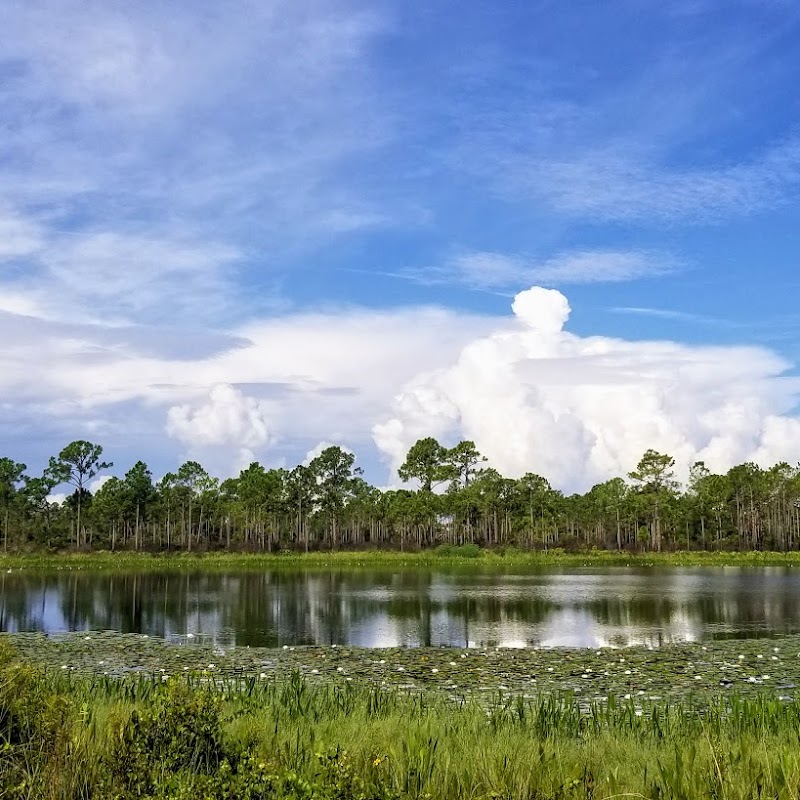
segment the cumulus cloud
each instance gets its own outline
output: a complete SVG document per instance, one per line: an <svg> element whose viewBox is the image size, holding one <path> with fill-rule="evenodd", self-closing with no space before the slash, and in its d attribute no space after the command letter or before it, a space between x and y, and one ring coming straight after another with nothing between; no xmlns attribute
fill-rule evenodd
<svg viewBox="0 0 800 800"><path fill-rule="evenodd" d="M230 445L248 448L265 446L270 440L269 408L266 402L247 396L230 385L222 384L211 388L206 402L198 406L187 404L173 406L168 410L166 428L168 435L190 446L217 446Z"/></svg>
<svg viewBox="0 0 800 800"><path fill-rule="evenodd" d="M106 483L113 477L110 475L105 474L97 477L89 483L87 488L91 493L95 493Z"/></svg>
<svg viewBox="0 0 800 800"><path fill-rule="evenodd" d="M312 313L283 313L221 332L189 328L178 338L172 329L59 322L0 311L0 340L15 343L0 350L0 438L32 464L45 459L56 444L80 437L102 442L120 470L130 461L143 457L157 471L174 468L176 459L190 454L218 474L229 474L234 454L236 469L257 457L294 465L318 441L348 444L369 459L370 424L385 414L393 397L415 374L451 361L472 337L497 327L494 318L428 307L375 310L352 308ZM168 421L170 436L163 435Z"/></svg>
<svg viewBox="0 0 800 800"><path fill-rule="evenodd" d="M651 447L675 456L682 478L694 460L704 460L713 469L723 470L749 459L767 466L781 460L796 461L800 446L800 420L790 415L800 395L800 380L785 375L789 365L770 351L753 347L701 347L665 341L630 341L599 336L580 337L564 330L570 311L566 296L555 290L534 287L517 295L512 306L515 317L513 326L501 324L495 332L470 341L450 365L415 377L395 399L392 413L373 427L373 439L395 471L413 442L424 435L471 438L496 468L513 477L531 471L543 474L564 490L584 490L596 482L631 471L644 451Z"/></svg>
<svg viewBox="0 0 800 800"><path fill-rule="evenodd" d="M271 405L266 401L246 395L238 389L228 384L219 384L211 388L204 399L197 403L174 405L167 410L166 434L185 445L188 456L210 462L214 467L225 470L226 474L234 474L262 456L265 450L274 440Z"/></svg>
<svg viewBox="0 0 800 800"><path fill-rule="evenodd" d="M601 336L577 336L566 329L571 309L565 295L553 289L535 288L516 295L510 316L486 317L433 308L407 308L378 312L361 309L283 315L241 326L195 354L162 349L140 328L105 328L0 314L0 330L17 343L0 354L0 397L15 397L14 411L0 406L0 424L9 443L24 429L27 444L44 435L49 449L54 439L85 436L122 449L108 454L122 470L128 457L158 460L174 469L178 448L219 474L229 474L256 459L295 465L307 451L310 459L328 442L352 447L368 468L376 452L369 447L370 437L394 472L415 440L429 434L451 442L460 437L473 439L494 465L510 476L537 471L565 490L586 488L597 481L630 471L649 446L675 455L684 476L693 460L702 459L716 470L750 459L767 466L781 459L796 463L800 449L800 423L792 414L800 394L800 381L786 375L789 364L769 350L753 347L704 347L664 341L631 341ZM22 424L28 418L48 421L47 431Z"/></svg>

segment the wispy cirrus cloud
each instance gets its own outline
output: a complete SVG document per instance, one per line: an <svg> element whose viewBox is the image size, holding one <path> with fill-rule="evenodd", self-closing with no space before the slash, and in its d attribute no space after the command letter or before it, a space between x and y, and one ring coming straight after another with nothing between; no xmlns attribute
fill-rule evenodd
<svg viewBox="0 0 800 800"><path fill-rule="evenodd" d="M627 220L712 222L762 211L785 203L800 184L800 140L792 139L763 152L750 160L723 167L669 168L654 157L643 154L638 158L613 149L571 159L547 159L517 170L505 184L515 192L527 192L565 214L612 220Z"/></svg>
<svg viewBox="0 0 800 800"><path fill-rule="evenodd" d="M0 262L7 262L27 256L36 252L42 246L42 233L41 226L24 215L14 211L0 207Z"/></svg>
<svg viewBox="0 0 800 800"><path fill-rule="evenodd" d="M161 236L154 232L126 233L110 231L71 233L48 232L37 235L35 249L26 245L24 269L0 270L0 308L13 313L53 320L71 320L78 316L84 320L113 325L168 321L175 327L201 313L208 323L219 320L233 303L238 303L240 311L250 307L241 297L235 281L235 270L241 254L236 247L173 232Z"/></svg>
<svg viewBox="0 0 800 800"><path fill-rule="evenodd" d="M655 318L683 323L694 323L735 327L736 323L732 321L710 316L683 311L674 309L631 306L629 307L615 307L610 309L613 313Z"/></svg>
<svg viewBox="0 0 800 800"><path fill-rule="evenodd" d="M14 0L0 7L0 27L4 32L4 50L0 68L0 100L4 109L0 147L0 199L15 215L35 214L55 231L83 229L130 233L131 224L157 227L163 233L213 227L213 240L236 239L271 255L326 237L386 223L391 216L354 167L366 153L379 150L390 137L390 115L384 112L366 66L372 43L388 25L377 5L331 3L327 0L236 2L232 8L203 3L166 9L148 1L124 9L97 1L31 4Z"/></svg>
<svg viewBox="0 0 800 800"><path fill-rule="evenodd" d="M277 271L286 271L296 254L339 236L384 225L394 218L353 167L365 154L380 150L390 136L389 115L383 112L367 68L371 44L389 25L378 6L320 0L254 2L242 0L224 8L207 2L166 9L149 0L122 9L97 0L31 3L13 0L0 7L4 44L0 65L0 102L4 109L0 140L0 306L8 311L57 320L73 315L113 324L169 321L177 327L200 315L211 325L283 304Z"/></svg>
<svg viewBox="0 0 800 800"><path fill-rule="evenodd" d="M637 251L582 250L560 253L550 258L538 261L531 258L494 252L476 251L462 253L449 259L444 266L406 270L397 276L427 284L446 284L461 285L478 290L518 289L522 286L537 284L547 286L621 282L661 276L676 270L680 265L675 258L661 253Z"/></svg>
<svg viewBox="0 0 800 800"><path fill-rule="evenodd" d="M629 24L639 30L638 42L619 42L627 66L619 71L617 57L610 64L589 40L584 51L568 47L571 69L563 70L558 46L541 40L537 60L529 64L530 81L514 85L514 103L477 93L466 97L452 123L458 128L458 146L452 149L452 169L470 171L502 199L521 206L537 217L592 224L623 223L646 227L717 223L774 209L794 201L800 181L800 140L792 111L776 113L785 76L797 77L796 39L800 24L797 8L788 3L757 3L744 0L732 3L724 20L712 11L714 3L686 3L695 10L685 15L676 4L651 9L647 17L631 21L632 3L615 3L612 17L599 7L585 10L582 33L592 29L601 40L614 41ZM502 75L503 56L496 54L494 68ZM759 8L758 25L753 24L755 8ZM566 26L577 39L582 34Z"/></svg>

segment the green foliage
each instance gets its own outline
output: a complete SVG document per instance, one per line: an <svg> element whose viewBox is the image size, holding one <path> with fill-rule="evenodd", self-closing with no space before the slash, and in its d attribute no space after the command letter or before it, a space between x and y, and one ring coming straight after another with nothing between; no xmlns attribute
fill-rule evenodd
<svg viewBox="0 0 800 800"><path fill-rule="evenodd" d="M484 456L481 455L472 441L461 441L447 452L447 461L450 465L455 479L460 480L464 486L468 486L473 475L476 475L476 468L478 464L487 460Z"/></svg>
<svg viewBox="0 0 800 800"><path fill-rule="evenodd" d="M433 437L427 437L417 441L410 449L404 462L398 470L399 477L405 482L415 479L419 481L422 491L431 492L434 487L445 481L452 480L455 476L452 466L448 461L449 451Z"/></svg>
<svg viewBox="0 0 800 800"><path fill-rule="evenodd" d="M100 472L112 467L113 463L100 461L104 449L99 445L83 440L78 440L69 444L61 450L57 458L51 458L48 467L50 474L61 483L70 483L79 491L83 490L87 482L93 478Z"/></svg>
<svg viewBox="0 0 800 800"><path fill-rule="evenodd" d="M699 797L795 799L800 791L800 764L796 753L800 715L797 705L763 697L727 696L717 701L639 704L634 700L584 704L568 693L530 697L501 695L459 700L433 691L417 694L387 692L367 683L310 685L297 675L265 682L242 681L239 688L201 684L194 678L162 684L142 675L134 680L89 680L63 674L46 674L20 662L6 643L0 641L0 797L16 800L80 798L174 800L411 800L418 797L433 800L528 800L639 797L687 800Z"/></svg>
<svg viewBox="0 0 800 800"><path fill-rule="evenodd" d="M159 693L151 707L132 711L129 717L117 719L113 727L110 766L115 782L134 794L149 790L163 775L184 770L207 774L218 769L225 755L222 743L219 696L210 691L190 690L182 683L172 680L165 691Z"/></svg>
<svg viewBox="0 0 800 800"><path fill-rule="evenodd" d="M37 668L17 662L13 649L5 642L0 642L0 796L6 798L45 797L46 787L54 781L58 781L69 775L68 760L73 752L71 737L72 708L68 699L54 691Z"/></svg>
<svg viewBox="0 0 800 800"><path fill-rule="evenodd" d="M267 469L256 461L238 475L220 482L195 461L188 461L155 483L148 467L139 460L122 478L112 477L91 496L89 480L112 465L101 460L101 446L80 440L65 447L40 477L26 477L23 466L8 458L0 459L0 526L4 550L59 548L201 552L224 549L263 552L377 548L410 551L446 546L478 545L483 548L583 552L594 548L633 553L686 550L800 552L800 466L782 463L765 470L754 464L737 465L725 474L713 474L702 462L694 465L685 491L676 483L673 457L648 449L628 476L611 478L582 494L565 495L542 476L529 472L518 478L507 478L488 465L472 441L461 441L449 449L430 436L416 441L398 471L401 479L419 481L419 489L378 489L365 481L353 453L339 446L326 447L310 464L292 469ZM60 506L49 502L51 491L65 481L76 489Z"/></svg>
<svg viewBox="0 0 800 800"><path fill-rule="evenodd" d="M476 543L468 543L461 545L441 545L435 550L438 556L453 558L468 558L470 559L479 557L483 551Z"/></svg>

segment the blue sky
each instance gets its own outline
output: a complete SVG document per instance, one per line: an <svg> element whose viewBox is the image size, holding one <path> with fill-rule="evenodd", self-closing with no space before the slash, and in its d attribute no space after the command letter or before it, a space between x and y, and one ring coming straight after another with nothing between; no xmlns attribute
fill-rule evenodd
<svg viewBox="0 0 800 800"><path fill-rule="evenodd" d="M388 483L405 448L419 435L472 438L505 472L544 471L569 490L629 469L650 445L674 453L683 469L698 457L721 469L743 459L798 462L797 384L800 215L800 8L782 0L459 3L255 2L6 2L0 8L0 434L3 450L36 468L73 437L100 441L121 469L141 456L158 474L193 456L224 476L256 457L269 465L294 464L327 441L356 449L374 482ZM535 285L559 291L528 294L511 312L513 297Z"/></svg>

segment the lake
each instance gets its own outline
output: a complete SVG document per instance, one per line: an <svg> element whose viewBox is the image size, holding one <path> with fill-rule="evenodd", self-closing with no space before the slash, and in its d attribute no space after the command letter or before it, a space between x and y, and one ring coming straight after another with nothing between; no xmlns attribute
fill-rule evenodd
<svg viewBox="0 0 800 800"><path fill-rule="evenodd" d="M0 630L7 632L109 630L181 640L184 636L240 646L318 645L343 644L374 647L415 646L591 647L642 644L650 646L704 639L766 636L800 632L800 570L781 567L751 568L602 567L528 569L503 573L485 568L401 569L291 569L235 571L131 572L72 570L37 572L25 570L0 574Z"/></svg>

